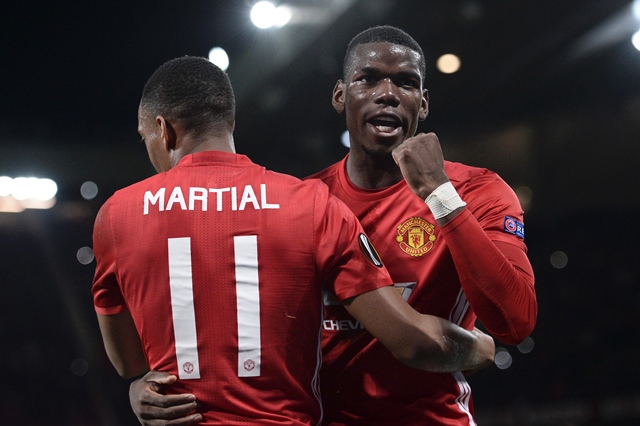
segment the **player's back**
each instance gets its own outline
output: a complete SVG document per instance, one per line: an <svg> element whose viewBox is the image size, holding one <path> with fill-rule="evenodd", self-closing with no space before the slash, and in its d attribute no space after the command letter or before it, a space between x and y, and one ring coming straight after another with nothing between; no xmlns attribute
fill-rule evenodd
<svg viewBox="0 0 640 426"><path fill-rule="evenodd" d="M320 182L302 182L292 177L267 171L242 156L217 152L205 152L186 157L175 168L117 192L109 208L117 256L120 286L140 333L150 368L178 375L180 379L170 393L194 392L198 399L207 424L315 424L321 420L318 379L322 310L320 269L333 253L323 254L321 228L328 192Z"/></svg>

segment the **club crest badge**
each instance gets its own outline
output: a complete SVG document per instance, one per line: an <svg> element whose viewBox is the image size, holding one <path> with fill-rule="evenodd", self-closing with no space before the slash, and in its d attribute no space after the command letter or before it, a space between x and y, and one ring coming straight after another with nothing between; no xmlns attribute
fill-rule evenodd
<svg viewBox="0 0 640 426"><path fill-rule="evenodd" d="M183 365L183 371L188 374L189 374L193 373L194 369L194 365L190 362L185 362Z"/></svg>
<svg viewBox="0 0 640 426"><path fill-rule="evenodd" d="M401 250L410 255L416 257L423 255L432 249L437 238L434 231L435 227L434 225L419 217L411 217L396 228L399 235L395 236Z"/></svg>

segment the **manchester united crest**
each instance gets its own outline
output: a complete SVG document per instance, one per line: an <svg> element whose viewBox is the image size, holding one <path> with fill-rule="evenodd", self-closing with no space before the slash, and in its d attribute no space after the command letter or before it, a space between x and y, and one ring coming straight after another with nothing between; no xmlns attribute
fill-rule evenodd
<svg viewBox="0 0 640 426"><path fill-rule="evenodd" d="M188 374L189 374L193 373L194 369L194 365L190 362L185 362L183 365L183 371Z"/></svg>
<svg viewBox="0 0 640 426"><path fill-rule="evenodd" d="M421 256L431 250L436 240L434 230L436 226L419 217L412 217L397 227L398 234L396 239L401 250L410 255L416 257Z"/></svg>

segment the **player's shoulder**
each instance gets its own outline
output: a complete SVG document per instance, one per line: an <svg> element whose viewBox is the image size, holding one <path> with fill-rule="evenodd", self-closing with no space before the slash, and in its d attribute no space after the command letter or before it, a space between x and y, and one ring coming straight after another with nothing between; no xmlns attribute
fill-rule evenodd
<svg viewBox="0 0 640 426"><path fill-rule="evenodd" d="M478 184L489 184L493 183L504 184L503 180L498 173L483 167L472 166L457 162L445 161L445 171L450 180L455 187L463 186L471 183Z"/></svg>
<svg viewBox="0 0 640 426"><path fill-rule="evenodd" d="M312 179L318 179L324 181L329 180L338 176L340 168L342 164L342 160L320 171L310 175L304 178L305 180Z"/></svg>
<svg viewBox="0 0 640 426"><path fill-rule="evenodd" d="M473 201L473 204L491 202L494 206L501 205L512 205L516 206L520 209L518 199L512 187L495 172L486 168L471 166L460 163L445 161L445 170L450 180L462 198L469 203Z"/></svg>

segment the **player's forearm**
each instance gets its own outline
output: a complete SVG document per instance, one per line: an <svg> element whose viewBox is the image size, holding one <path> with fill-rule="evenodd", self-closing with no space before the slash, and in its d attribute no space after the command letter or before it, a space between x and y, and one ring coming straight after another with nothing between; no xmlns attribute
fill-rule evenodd
<svg viewBox="0 0 640 426"><path fill-rule="evenodd" d="M506 243L498 244L491 241L475 218L467 211L463 211L443 229L445 239L452 255L466 297L477 316L490 333L500 341L507 344L517 344L529 335L535 326L537 311L537 302L535 293L533 272L525 253L521 250Z"/></svg>
<svg viewBox="0 0 640 426"><path fill-rule="evenodd" d="M425 345L423 352L409 360L403 360L407 365L424 370L434 372L448 372L474 370L479 370L489 365L493 362L495 351L495 346L492 338L478 330L468 331L444 319L423 314L423 318L432 324L428 326L430 330L438 329L438 335L432 337L438 344L437 350L433 345Z"/></svg>

